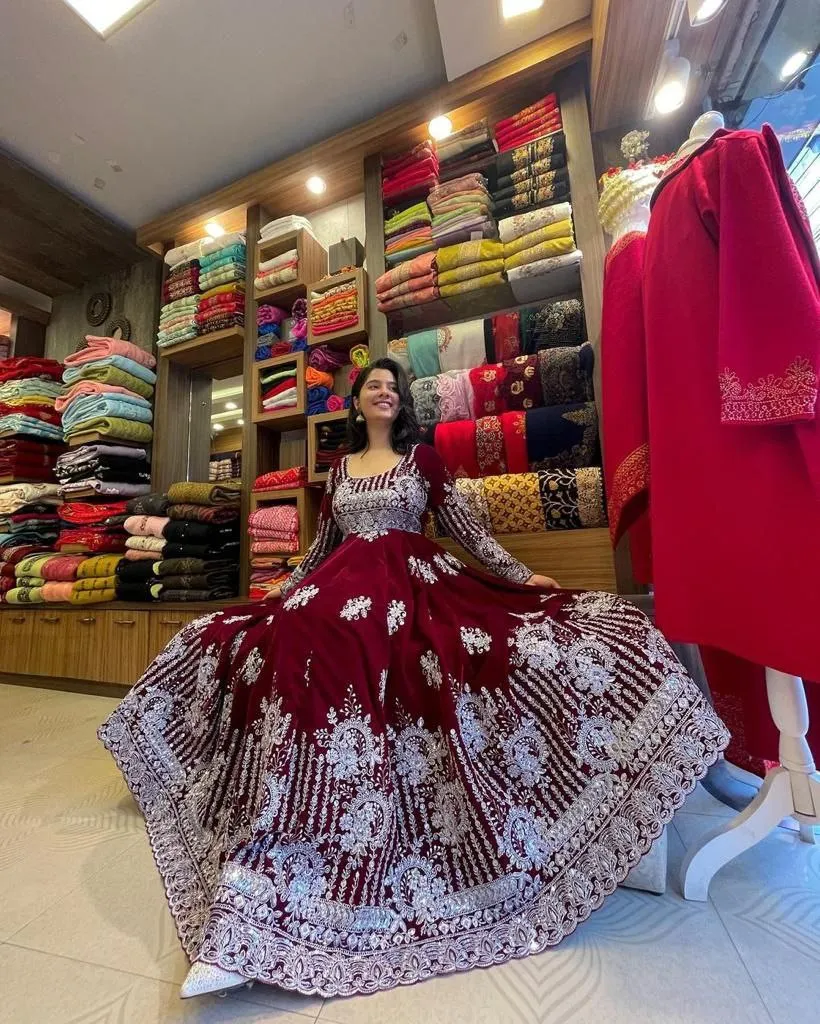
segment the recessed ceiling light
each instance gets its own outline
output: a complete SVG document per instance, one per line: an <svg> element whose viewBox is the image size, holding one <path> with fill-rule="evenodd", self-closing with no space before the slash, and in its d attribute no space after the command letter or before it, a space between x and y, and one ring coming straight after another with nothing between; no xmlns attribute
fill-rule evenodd
<svg viewBox="0 0 820 1024"><path fill-rule="evenodd" d="M240 426L244 426L244 422L245 422L243 418L239 418L236 423Z"/></svg>
<svg viewBox="0 0 820 1024"><path fill-rule="evenodd" d="M231 401L225 401L225 408L229 410L235 410L239 407L235 402Z"/></svg>
<svg viewBox="0 0 820 1024"><path fill-rule="evenodd" d="M724 7L727 0L687 0L690 24L693 26L704 24L710 20Z"/></svg>
<svg viewBox="0 0 820 1024"><path fill-rule="evenodd" d="M657 112L661 114L669 113L679 108L684 102L688 86L690 70L690 63L686 58L676 57L668 62L662 81L654 96L654 106Z"/></svg>
<svg viewBox="0 0 820 1024"><path fill-rule="evenodd" d="M123 25L140 11L148 6L154 0L64 0L84 21L102 37L106 38Z"/></svg>
<svg viewBox="0 0 820 1024"><path fill-rule="evenodd" d="M220 237L225 234L225 229L215 221L209 221L205 226L204 230L210 237L215 239Z"/></svg>
<svg viewBox="0 0 820 1024"><path fill-rule="evenodd" d="M306 183L308 190L315 194L321 194L325 192L327 186L323 178L315 175L310 177L309 177Z"/></svg>
<svg viewBox="0 0 820 1024"><path fill-rule="evenodd" d="M217 422L212 423L212 430L219 432L224 430L224 424Z"/></svg>
<svg viewBox="0 0 820 1024"><path fill-rule="evenodd" d="M783 80L788 80L799 71L805 64L810 56L809 51L804 50L800 50L791 55L783 65L780 72L780 78Z"/></svg>
<svg viewBox="0 0 820 1024"><path fill-rule="evenodd" d="M544 0L502 0L502 13L504 18L508 19L537 10L543 6Z"/></svg>
<svg viewBox="0 0 820 1024"><path fill-rule="evenodd" d="M450 135L452 131L452 122L447 116L439 115L431 120L428 125L428 129L431 137L435 140L442 140Z"/></svg>

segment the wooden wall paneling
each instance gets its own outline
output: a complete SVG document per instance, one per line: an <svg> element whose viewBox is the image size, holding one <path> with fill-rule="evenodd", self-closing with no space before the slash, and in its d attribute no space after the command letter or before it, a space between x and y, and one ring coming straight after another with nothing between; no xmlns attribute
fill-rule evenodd
<svg viewBox="0 0 820 1024"><path fill-rule="evenodd" d="M375 280L385 272L384 241L384 216L381 183L381 158L377 153L364 158L365 223L365 249L368 274L368 314L367 318L368 342L372 358L376 359L386 355L388 336L387 317L377 309Z"/></svg>
<svg viewBox="0 0 820 1024"><path fill-rule="evenodd" d="M162 358L159 362L154 408L154 437L152 459L152 488L156 491L166 491L172 483L188 479L192 444L191 415L191 374L186 368Z"/></svg>
<svg viewBox="0 0 820 1024"><path fill-rule="evenodd" d="M207 371L190 373L189 378L189 446L186 475L178 479L200 481L207 481L209 475L211 417L213 379Z"/></svg>
<svg viewBox="0 0 820 1024"><path fill-rule="evenodd" d="M30 356L41 357L45 354L46 340L46 328L44 323L39 320L34 320L15 314L12 318L10 337L12 345L12 352L14 356Z"/></svg>
<svg viewBox="0 0 820 1024"><path fill-rule="evenodd" d="M587 17L451 81L417 99L401 104L363 123L272 164L244 178L150 222L137 230L138 243L146 247L171 236L179 243L201 235L204 222L216 216L225 227L235 225L239 210L261 202L274 217L295 212L307 214L324 206L344 200L363 191L363 158L381 152L389 145L400 149L412 145L423 137L429 118L442 111L453 111L494 94L499 95L517 88L536 88L553 73L574 63L591 48L591 21ZM310 173L321 173L328 182L328 190L320 197L311 197L305 193L304 182Z"/></svg>
<svg viewBox="0 0 820 1024"><path fill-rule="evenodd" d="M243 442L243 429L240 427L225 430L216 434L211 438L210 445L210 451L211 455L241 451Z"/></svg>

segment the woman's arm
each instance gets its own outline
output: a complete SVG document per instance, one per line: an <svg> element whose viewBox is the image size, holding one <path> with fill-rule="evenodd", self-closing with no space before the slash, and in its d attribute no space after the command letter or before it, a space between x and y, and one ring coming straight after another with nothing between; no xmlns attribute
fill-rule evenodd
<svg viewBox="0 0 820 1024"><path fill-rule="evenodd" d="M297 586L327 558L342 540L342 534L333 516L332 502L336 481L336 468L334 465L330 471L319 513L316 536L305 558L278 590L272 592L269 596L274 597L280 594L284 596Z"/></svg>

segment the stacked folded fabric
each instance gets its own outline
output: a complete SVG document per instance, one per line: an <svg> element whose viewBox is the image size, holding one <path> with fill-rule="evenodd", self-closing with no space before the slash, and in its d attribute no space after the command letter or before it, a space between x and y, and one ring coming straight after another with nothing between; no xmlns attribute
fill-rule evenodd
<svg viewBox="0 0 820 1024"><path fill-rule="evenodd" d="M438 159L433 143L428 140L408 152L382 162L382 191L384 203L388 205L414 197L425 197L431 188L438 184Z"/></svg>
<svg viewBox="0 0 820 1024"><path fill-rule="evenodd" d="M251 543L251 556L266 555L296 554L299 550L299 520L296 505L283 505L259 507L249 516L248 527Z"/></svg>
<svg viewBox="0 0 820 1024"><path fill-rule="evenodd" d="M439 249L437 254L438 276L438 286L441 297L445 298L499 285L504 284L504 272L503 246L500 242L488 239L464 242Z"/></svg>
<svg viewBox="0 0 820 1024"><path fill-rule="evenodd" d="M307 392L307 415L317 415L328 411L328 401L333 393L334 379L333 374L317 369L314 365L309 365L306 370L305 381Z"/></svg>
<svg viewBox="0 0 820 1024"><path fill-rule="evenodd" d="M269 358L273 355L272 349L282 338L282 324L288 317L288 311L272 304L260 303L257 306L257 345L255 353L255 359L260 361Z"/></svg>
<svg viewBox="0 0 820 1024"><path fill-rule="evenodd" d="M312 292L309 307L309 320L310 330L313 335L321 335L333 333L356 327L359 323L359 299L357 283L354 279L320 292Z"/></svg>
<svg viewBox="0 0 820 1024"><path fill-rule="evenodd" d="M204 558L187 556L166 558L153 565L159 582L151 587L152 595L164 602L182 602L226 600L236 596L238 587L237 579L238 567L232 560L215 557Z"/></svg>
<svg viewBox="0 0 820 1024"><path fill-rule="evenodd" d="M287 469L274 471L263 474L255 480L252 490L258 492L272 490L286 490L308 486L308 473L307 466L300 466Z"/></svg>
<svg viewBox="0 0 820 1024"><path fill-rule="evenodd" d="M67 500L80 497L98 500L98 496L107 502L114 502L150 492L150 466L145 448L105 443L92 443L79 446L62 454L57 460L55 472L60 484L60 495Z"/></svg>
<svg viewBox="0 0 820 1024"><path fill-rule="evenodd" d="M364 345L353 346L347 353L324 345L311 347L308 357L308 367L306 371L307 401L307 414L312 415L338 411L349 406L349 396L345 397L334 393L335 375L346 365L359 360L358 366L369 364L369 349ZM351 385L354 379L351 372L349 379ZM354 365L354 372L358 373L358 367Z"/></svg>
<svg viewBox="0 0 820 1024"><path fill-rule="evenodd" d="M262 292L296 280L298 273L298 249L294 247L280 254L259 262L255 276L255 287L258 292Z"/></svg>
<svg viewBox="0 0 820 1024"><path fill-rule="evenodd" d="M515 114L496 123L494 133L500 152L505 152L525 145L544 136L560 130L562 126L562 121L556 93L552 93Z"/></svg>
<svg viewBox="0 0 820 1024"><path fill-rule="evenodd" d="M322 423L318 429L317 446L315 462L313 469L317 473L327 473L335 463L349 452L349 446L346 420L341 420Z"/></svg>
<svg viewBox="0 0 820 1024"><path fill-rule="evenodd" d="M72 586L69 602L80 605L109 602L116 599L117 569L122 560L121 554L101 554L86 559L77 566L76 579Z"/></svg>
<svg viewBox="0 0 820 1024"><path fill-rule="evenodd" d="M475 172L437 186L431 191L427 201L432 214L432 236L438 248L469 240L477 236L488 238L497 237L497 229L492 214L492 200L488 191L486 178Z"/></svg>
<svg viewBox="0 0 820 1024"><path fill-rule="evenodd" d="M219 455L212 455L209 460L209 482L224 480L237 479L241 477L241 452L238 451Z"/></svg>
<svg viewBox="0 0 820 1024"><path fill-rule="evenodd" d="M125 545L126 549L126 557L127 561L146 562L160 561L167 543L165 529L171 521L168 516L130 515L125 521L124 528L128 535Z"/></svg>
<svg viewBox="0 0 820 1024"><path fill-rule="evenodd" d="M199 294L173 300L162 306L160 311L159 326L157 337L157 345L161 348L167 348L193 339L198 336L197 318L200 304Z"/></svg>
<svg viewBox="0 0 820 1024"><path fill-rule="evenodd" d="M259 380L261 405L265 412L274 412L294 407L298 404L297 381L297 368L295 362L289 362L284 365L275 364L269 367L261 369Z"/></svg>
<svg viewBox="0 0 820 1024"><path fill-rule="evenodd" d="M501 233L504 255L504 268L509 280L537 277L581 260L581 253L575 247L575 243L570 203L566 202L531 211L502 220L499 226Z"/></svg>
<svg viewBox="0 0 820 1024"><path fill-rule="evenodd" d="M160 599L162 588L161 580L156 571L160 556L136 560L128 557L130 550L124 559L117 565L115 575L115 591L117 600L139 602L146 602Z"/></svg>
<svg viewBox="0 0 820 1024"><path fill-rule="evenodd" d="M48 482L54 480L54 466L59 455L64 449L63 445L51 442L32 441L17 437L0 438L0 483L27 482Z"/></svg>
<svg viewBox="0 0 820 1024"><path fill-rule="evenodd" d="M385 238L385 259L390 264L395 265L434 248L432 228L432 215L426 202L418 201L397 209L385 218L384 228Z"/></svg>
<svg viewBox="0 0 820 1024"><path fill-rule="evenodd" d="M270 241L276 238L302 230L306 230L312 237L316 238L311 222L306 218L295 215L289 215L269 222L262 226L260 230L260 243Z"/></svg>
<svg viewBox="0 0 820 1024"><path fill-rule="evenodd" d="M217 331L244 325L245 286L243 279L213 286L200 297L196 318L196 324L199 335L204 335Z"/></svg>
<svg viewBox="0 0 820 1024"><path fill-rule="evenodd" d="M85 555L67 555L47 553L28 555L17 562L14 568L15 574L15 587L27 591L36 589L37 593L14 594L11 603L69 602L79 566L85 559Z"/></svg>
<svg viewBox="0 0 820 1024"><path fill-rule="evenodd" d="M11 603L21 603L26 597L15 593L10 599L7 595L16 589L14 566L22 559L30 555L50 552L59 530L59 517L55 510L60 501L56 485L48 483L20 483L0 487L0 600L7 600Z"/></svg>
<svg viewBox="0 0 820 1024"><path fill-rule="evenodd" d="M249 596L251 600L263 600L272 589L284 583L289 577L293 571L303 560L303 556L265 555L256 555L251 560L251 570Z"/></svg>
<svg viewBox="0 0 820 1024"><path fill-rule="evenodd" d="M565 137L562 131L551 135L505 153L500 153L486 172L495 207L495 216L499 218L569 199L569 179L566 167Z"/></svg>
<svg viewBox="0 0 820 1024"><path fill-rule="evenodd" d="M126 534L124 528L126 517L126 502L120 501L87 502L83 501L65 501L57 510L60 518L61 530L54 546L66 556L73 554L79 556L87 554L122 553L125 549Z"/></svg>
<svg viewBox="0 0 820 1024"><path fill-rule="evenodd" d="M452 133L444 140L437 142L436 147L439 163L439 181L448 181L466 174L477 172L482 173L484 169L491 165L497 152L485 117L468 125L459 131Z"/></svg>
<svg viewBox="0 0 820 1024"><path fill-rule="evenodd" d="M169 304L184 298L198 295L200 291L200 262L197 258L179 262L169 270L163 285L163 304Z"/></svg>
<svg viewBox="0 0 820 1024"><path fill-rule="evenodd" d="M158 598L163 601L190 601L221 600L237 595L238 589L240 480L214 483L182 482L173 484L168 490L167 522L163 525L161 538L156 538L162 545L160 549L147 538L136 550L154 550L156 559L161 559L155 569L162 588ZM220 572L219 579L184 581L173 577L202 576L211 570ZM177 563L198 559L198 566L210 566L192 573ZM162 515L152 510L163 507L159 503L145 505L145 516Z"/></svg>
<svg viewBox="0 0 820 1024"><path fill-rule="evenodd" d="M59 444L63 439L60 416L55 407L55 402L61 391L62 365L54 360L29 357L13 357L0 360L0 439L11 439L49 444ZM21 465L29 461L19 458ZM20 448L21 457L25 452Z"/></svg>
<svg viewBox="0 0 820 1024"><path fill-rule="evenodd" d="M439 298L437 252L429 252L415 257L404 262L377 278L375 284L378 308L381 312L386 313L406 307L418 305L434 301Z"/></svg>
<svg viewBox="0 0 820 1024"><path fill-rule="evenodd" d="M246 271L246 246L243 238L224 243L221 238L215 248L200 257L199 288L201 293L206 293L212 288L237 282L244 282Z"/></svg>

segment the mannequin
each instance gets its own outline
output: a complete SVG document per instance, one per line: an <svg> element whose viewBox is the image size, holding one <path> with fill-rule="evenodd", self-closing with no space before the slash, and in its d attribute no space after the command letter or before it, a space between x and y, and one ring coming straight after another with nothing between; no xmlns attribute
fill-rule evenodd
<svg viewBox="0 0 820 1024"><path fill-rule="evenodd" d="M670 636L716 647L765 666L768 703L780 734L780 766L769 772L757 797L736 819L712 833L689 851L681 871L685 897L706 900L711 877L727 862L760 840L785 817L797 818L804 841L814 842L813 825L820 823L820 782L806 738L809 714L800 673L820 680L816 634L816 580L820 575L817 506L820 454L820 426L816 409L820 327L820 270L808 227L793 194L773 132L721 131L714 111L698 119L653 197L644 286L653 471L653 549L658 623Z"/></svg>

